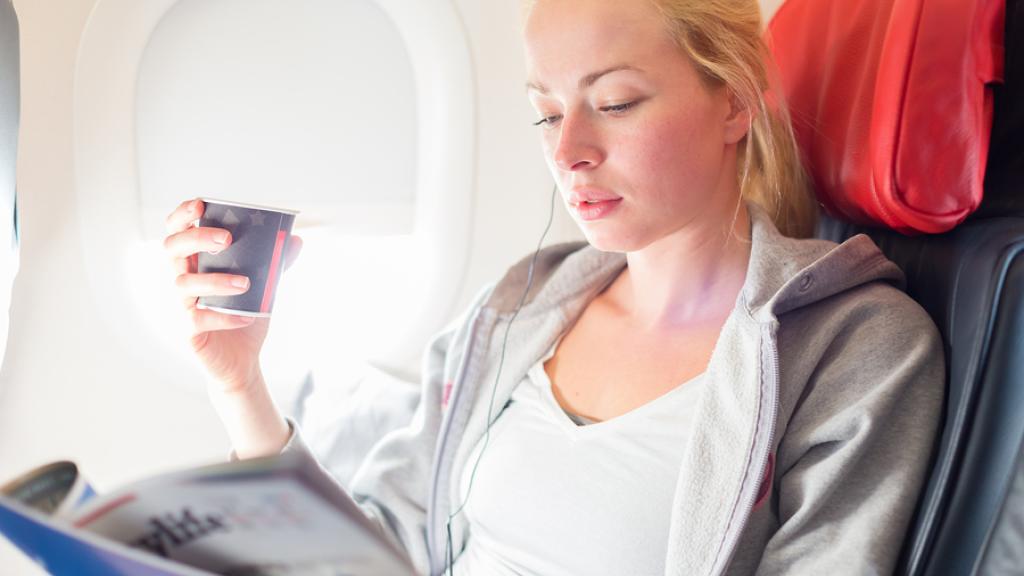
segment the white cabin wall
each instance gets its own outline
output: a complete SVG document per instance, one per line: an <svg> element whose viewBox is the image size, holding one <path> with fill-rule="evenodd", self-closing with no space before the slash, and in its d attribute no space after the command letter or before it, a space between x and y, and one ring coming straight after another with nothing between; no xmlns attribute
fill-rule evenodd
<svg viewBox="0 0 1024 576"><path fill-rule="evenodd" d="M766 22L770 20L775 13L785 0L760 0L761 3L762 13Z"/></svg>
<svg viewBox="0 0 1024 576"><path fill-rule="evenodd" d="M57 458L80 457L87 448L99 448L118 432L111 426L96 426L83 412L98 403L86 399L97 388L93 383L106 371L92 360L89 344L101 341L106 335L98 332L86 343L80 342L82 327L96 323L97 310L82 304L88 299L80 291L85 274L83 258L76 246L79 235L72 167L71 102L74 63L78 39L94 0L64 0L60 3L17 0L13 3L19 16L21 40L21 121L18 166L18 186L23 262L13 288L10 317L10 334L0 380L0 478L5 480L34 465ZM44 574L0 537L0 564L5 574ZM29 310L28 302L50 303L44 313ZM109 420L109 411L98 418ZM132 457L127 454L119 455L125 461Z"/></svg>
<svg viewBox="0 0 1024 576"><path fill-rule="evenodd" d="M14 3L20 18L23 102L18 164L19 209L22 228L22 256L26 265L18 272L12 297L10 338L0 381L0 477L7 477L29 465L57 457L70 456L117 433L109 426L96 424L95 416L89 418L81 412L101 408L102 381L128 377L135 360L127 359L119 366L107 365L95 355L107 338L98 314L118 313L114 302L108 310L95 310L83 289L86 261L78 247L80 237L72 167L71 122L71 95L77 38L92 6L92 0L65 0L59 5L22 0ZM103 412L101 418L108 421L111 412Z"/></svg>

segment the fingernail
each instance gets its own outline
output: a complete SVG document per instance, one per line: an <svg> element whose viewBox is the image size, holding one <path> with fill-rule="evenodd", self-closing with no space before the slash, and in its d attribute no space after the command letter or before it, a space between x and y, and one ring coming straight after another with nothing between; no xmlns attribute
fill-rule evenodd
<svg viewBox="0 0 1024 576"><path fill-rule="evenodd" d="M213 234L213 241L218 244L225 244L228 242L229 232L224 231Z"/></svg>
<svg viewBox="0 0 1024 576"><path fill-rule="evenodd" d="M242 289L242 288L247 289L251 283L247 277L235 277L230 280L230 282L234 287Z"/></svg>

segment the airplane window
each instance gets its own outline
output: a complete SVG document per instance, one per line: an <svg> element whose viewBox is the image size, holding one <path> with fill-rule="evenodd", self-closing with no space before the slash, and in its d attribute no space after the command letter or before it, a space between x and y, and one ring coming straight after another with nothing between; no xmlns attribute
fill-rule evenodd
<svg viewBox="0 0 1024 576"><path fill-rule="evenodd" d="M163 215L190 195L218 197L303 210L305 220L350 232L395 234L408 232L412 227L416 168L416 91L412 66L399 31L374 1L340 2L321 0L248 2L243 0L181 0L170 9L151 36L140 64L137 93L137 142L141 203L149 232L161 237Z"/></svg>
<svg viewBox="0 0 1024 576"><path fill-rule="evenodd" d="M364 354L378 369L414 377L424 343L456 313L468 263L475 172L476 98L469 47L459 15L447 0L401 3L367 0L340 3L327 0L162 0L148 4L126 0L100 0L90 15L77 50L74 81L76 182L83 254L106 254L113 244L121 248L89 262L88 283L97 306L128 300L135 304L135 314L105 319L122 346L154 353L153 344L161 344L184 372L191 356L180 333L170 329L178 316L162 253L164 217L184 199L204 196L301 210L295 231L307 240L303 256L285 278L277 305L275 339L265 347L268 372L302 373L319 350L328 325L335 344L329 356ZM375 317L374 326L392 326L385 338L357 321L358 313ZM128 230L94 225L112 219L137 224ZM193 371L166 378L178 384L196 380Z"/></svg>
<svg viewBox="0 0 1024 576"><path fill-rule="evenodd" d="M183 0L174 5L155 29L143 53L138 79L136 122L140 204L146 227L147 245L139 248L136 265L152 267L164 216L187 197L206 196L302 210L295 230L306 242L298 264L285 275L275 306L275 325L263 356L268 379L281 388L300 381L308 367L345 357L395 359L403 355L393 330L415 316L419 303L409 292L422 288L415 238L417 167L417 114L416 83L405 41L391 19L374 2L202 0ZM141 302L167 289L160 270L151 270L150 281L135 280L133 290ZM170 312L149 312L152 326L168 326Z"/></svg>

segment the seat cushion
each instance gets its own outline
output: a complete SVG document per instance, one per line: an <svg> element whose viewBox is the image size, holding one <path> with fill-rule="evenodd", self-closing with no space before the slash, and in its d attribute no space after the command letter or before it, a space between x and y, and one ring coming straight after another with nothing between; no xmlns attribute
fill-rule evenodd
<svg viewBox="0 0 1024 576"><path fill-rule="evenodd" d="M937 233L951 229L977 208L981 200L992 117L992 84L1002 78L1005 0L788 0L778 11L769 26L769 43L778 63L781 84L792 113L796 133L820 200L832 215L859 224L885 226L904 233Z"/></svg>

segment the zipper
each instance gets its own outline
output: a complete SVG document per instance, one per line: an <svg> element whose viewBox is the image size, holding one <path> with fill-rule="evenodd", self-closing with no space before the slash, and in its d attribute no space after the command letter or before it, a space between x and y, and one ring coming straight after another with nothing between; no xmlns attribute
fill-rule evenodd
<svg viewBox="0 0 1024 576"><path fill-rule="evenodd" d="M755 469L758 480L748 485L747 494L741 494L742 502L742 514L739 515L737 523L727 531L719 556L711 571L711 576L718 576L725 573L735 553L735 549L752 513L774 441L777 416L779 409L779 381L778 352L775 336L777 320L762 327L762 337L768 348L766 356L768 362L767 379L763 392L770 395L771 401L767 407L768 411L764 420L768 428L767 440L761 449L755 445ZM755 428L755 443L760 430Z"/></svg>
<svg viewBox="0 0 1024 576"><path fill-rule="evenodd" d="M447 482L442 488L439 478L441 474L442 460L453 425L455 409L465 387L463 383L466 377L476 338L483 308L477 309L471 321L466 341L450 394L447 410L442 423L435 451L433 467L432 465L430 496L427 514L427 543L428 563L431 574L442 574L445 568L445 558L437 559L436 554L441 547L438 546L438 536L436 532L436 521L438 509L439 490L443 489L447 490Z"/></svg>

